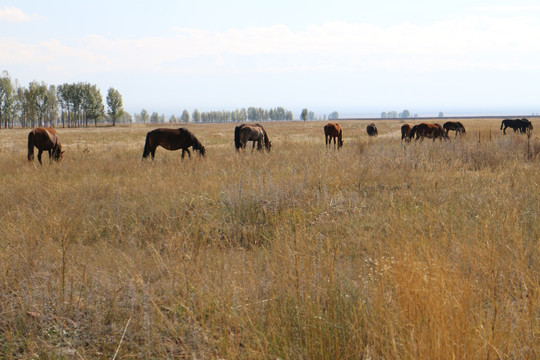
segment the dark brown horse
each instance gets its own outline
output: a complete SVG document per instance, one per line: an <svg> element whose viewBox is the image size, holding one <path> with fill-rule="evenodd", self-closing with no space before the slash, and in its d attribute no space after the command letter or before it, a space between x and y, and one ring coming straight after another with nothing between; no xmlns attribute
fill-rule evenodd
<svg viewBox="0 0 540 360"><path fill-rule="evenodd" d="M34 159L34 147L38 148L38 160L41 165L42 163L41 157L44 150L48 150L50 162L51 160L59 161L62 159L64 151L62 151L62 147L57 134L54 128L44 128L41 127L33 129L29 134L28 137L28 160L31 161Z"/></svg>
<svg viewBox="0 0 540 360"><path fill-rule="evenodd" d="M339 150L343 145L342 129L339 124L335 123L328 123L324 126L325 142L325 146L329 147L331 146L332 138L334 142L334 150L336 147L336 138L337 140L337 149Z"/></svg>
<svg viewBox="0 0 540 360"><path fill-rule="evenodd" d="M401 127L401 141L402 143L405 138L406 143L410 141L409 134L411 130L411 126L408 124L403 124Z"/></svg>
<svg viewBox="0 0 540 360"><path fill-rule="evenodd" d="M522 119L504 119L501 124L500 130L503 130L503 134L506 134L506 130L508 127L512 128L515 132L519 130L521 134L522 133L529 133L531 132L533 128L532 124L528 119L524 118Z"/></svg>
<svg viewBox="0 0 540 360"><path fill-rule="evenodd" d="M257 149L262 151L264 143L264 148L269 152L271 148L271 143L265 130L262 125L258 124L241 124L235 127L234 140L236 149L238 152L241 148L245 149L248 141L253 141L252 153L257 143Z"/></svg>
<svg viewBox="0 0 540 360"><path fill-rule="evenodd" d="M378 135L378 131L374 123L370 123L372 124L367 125L366 130L367 134L370 136L376 136Z"/></svg>
<svg viewBox="0 0 540 360"><path fill-rule="evenodd" d="M413 126L409 134L410 140L416 136L416 140L426 138L432 138L434 142L436 138L442 139L443 138L447 138L445 132L443 128L440 124L432 124L423 123Z"/></svg>
<svg viewBox="0 0 540 360"><path fill-rule="evenodd" d="M455 136L459 135L457 134L463 135L466 133L465 129L462 123L460 122L456 122L448 121L443 124L443 128L445 131L446 136L448 136L449 131L451 130L455 131Z"/></svg>
<svg viewBox="0 0 540 360"><path fill-rule="evenodd" d="M147 133L144 149L142 157L143 159L151 155L152 159L154 159L156 148L159 146L171 151L182 149L181 156L183 160L186 152L190 158L191 154L188 148L191 147L199 152L199 155L205 156L205 148L197 138L190 131L185 128L174 129L164 128L158 128Z"/></svg>

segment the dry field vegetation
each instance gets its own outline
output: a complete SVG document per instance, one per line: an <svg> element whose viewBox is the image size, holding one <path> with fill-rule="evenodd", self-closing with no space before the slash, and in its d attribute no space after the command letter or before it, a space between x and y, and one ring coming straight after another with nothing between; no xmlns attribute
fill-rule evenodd
<svg viewBox="0 0 540 360"><path fill-rule="evenodd" d="M364 121L341 121L346 141L341 151L325 151L322 122L264 124L274 147L270 153L236 154L233 145L233 124L187 124L206 147L207 157L181 161L179 152L156 151L156 161L141 161L145 133L153 128L140 126L57 130L66 151L63 162L50 164L45 153L43 166L26 161L26 130L0 130L0 358L45 359L209 359L539 359L540 322L540 144L538 119L532 119L535 129L527 152L527 136L512 133L502 136L497 119L463 121L468 133L464 138L441 142L428 140L401 146L398 121L378 121L379 137L367 138Z"/></svg>

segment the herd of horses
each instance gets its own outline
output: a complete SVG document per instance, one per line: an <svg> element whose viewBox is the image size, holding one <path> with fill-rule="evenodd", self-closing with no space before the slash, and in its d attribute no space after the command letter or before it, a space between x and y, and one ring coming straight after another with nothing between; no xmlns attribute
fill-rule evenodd
<svg viewBox="0 0 540 360"><path fill-rule="evenodd" d="M142 158L146 158L150 155L154 159L157 147L160 146L171 151L182 149L182 160L186 153L191 157L190 147L201 155L205 156L205 148L195 135L186 128L173 129L165 128L158 128L147 133ZM422 123L412 126L408 124L401 125L401 141L409 142L413 139L421 141L425 138L438 139L447 139L450 131L454 131L456 136L465 134L466 130L461 122L448 121L441 125L436 123L432 124ZM27 157L30 162L34 159L34 148L38 148L38 162L42 164L41 156L44 151L48 151L50 162L61 160L64 152L58 136L54 128L46 128L40 127L32 130L28 136L28 153ZM236 150L246 149L248 142L252 142L252 153L257 145L257 150L271 150L271 142L264 127L259 124L239 124L234 131L234 142ZM330 148L333 140L334 148L340 149L343 145L343 131L340 125L336 123L328 123L324 126L325 146ZM531 134L533 127L531 122L527 119L503 119L500 129L505 134L508 126L516 132ZM374 122L366 126L366 131L369 136L377 136L378 132Z"/></svg>

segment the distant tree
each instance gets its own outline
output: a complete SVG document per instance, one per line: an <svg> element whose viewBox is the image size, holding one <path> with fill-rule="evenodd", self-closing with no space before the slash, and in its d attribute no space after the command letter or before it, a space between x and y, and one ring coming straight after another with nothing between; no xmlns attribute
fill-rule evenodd
<svg viewBox="0 0 540 360"><path fill-rule="evenodd" d="M331 113L328 116L328 120L335 120L339 119L339 115L337 111L335 111Z"/></svg>
<svg viewBox="0 0 540 360"><path fill-rule="evenodd" d="M123 103L121 94L115 89L111 87L108 91L106 102L108 107L108 113L111 117L113 121L113 126L115 126L117 120L122 117L124 112L123 107Z"/></svg>
<svg viewBox="0 0 540 360"><path fill-rule="evenodd" d="M301 116L300 115L301 120L306 121L308 118L308 113L309 113L307 108L303 108L305 109L302 109Z"/></svg>
<svg viewBox="0 0 540 360"><path fill-rule="evenodd" d="M3 123L5 128L13 126L13 122L15 114L16 96L15 88L9 75L5 70L0 78L0 129Z"/></svg>
<svg viewBox="0 0 540 360"><path fill-rule="evenodd" d="M169 123L177 123L178 120L177 119L174 114L172 114L169 119Z"/></svg>
<svg viewBox="0 0 540 360"><path fill-rule="evenodd" d="M439 112L439 113L438 117L441 118L445 117L444 116L443 112Z"/></svg>
<svg viewBox="0 0 540 360"><path fill-rule="evenodd" d="M387 118L387 113L386 112L382 112L381 114L381 118L384 118L382 119Z"/></svg>
<svg viewBox="0 0 540 360"><path fill-rule="evenodd" d="M143 123L145 123L149 121L149 115L147 110L146 109L142 109L140 115L140 121Z"/></svg>
<svg viewBox="0 0 540 360"><path fill-rule="evenodd" d="M97 126L97 119L104 115L104 108L102 96L100 91L96 85L92 85L88 84L83 84L83 98L81 106L84 114L86 127L88 124L88 120L94 120L94 125ZM113 118L113 125L118 118L116 119ZM122 113L120 116L124 114Z"/></svg>
<svg viewBox="0 0 540 360"><path fill-rule="evenodd" d="M157 112L153 112L151 116L150 117L150 123L158 123L159 121L159 114Z"/></svg>
<svg viewBox="0 0 540 360"><path fill-rule="evenodd" d="M186 110L183 110L181 117L181 121L184 123L188 123L190 120L190 116L189 112L185 109Z"/></svg>
<svg viewBox="0 0 540 360"><path fill-rule="evenodd" d="M409 118L410 116L410 111L406 109L400 114L401 116L401 118Z"/></svg>
<svg viewBox="0 0 540 360"><path fill-rule="evenodd" d="M308 115L308 119L311 120L315 120L315 115L313 111L309 111Z"/></svg>
<svg viewBox="0 0 540 360"><path fill-rule="evenodd" d="M195 123L201 122L201 117L200 113L198 109L195 109L193 112L192 116L193 122L197 122Z"/></svg>

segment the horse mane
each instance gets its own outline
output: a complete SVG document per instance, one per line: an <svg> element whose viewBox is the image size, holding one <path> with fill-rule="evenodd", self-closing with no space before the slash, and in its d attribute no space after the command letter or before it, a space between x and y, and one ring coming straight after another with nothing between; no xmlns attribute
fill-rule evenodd
<svg viewBox="0 0 540 360"><path fill-rule="evenodd" d="M417 130L418 125L414 125L411 129L409 133L409 138L413 139L415 135Z"/></svg>
<svg viewBox="0 0 540 360"><path fill-rule="evenodd" d="M266 131L263 126L257 123L255 125L261 128L261 131L262 129L265 145L268 148L270 142Z"/></svg>
<svg viewBox="0 0 540 360"><path fill-rule="evenodd" d="M187 129L182 127L178 129L179 133L188 136L191 141L193 149L200 151L204 156L204 154L205 150L203 145L193 133Z"/></svg>

